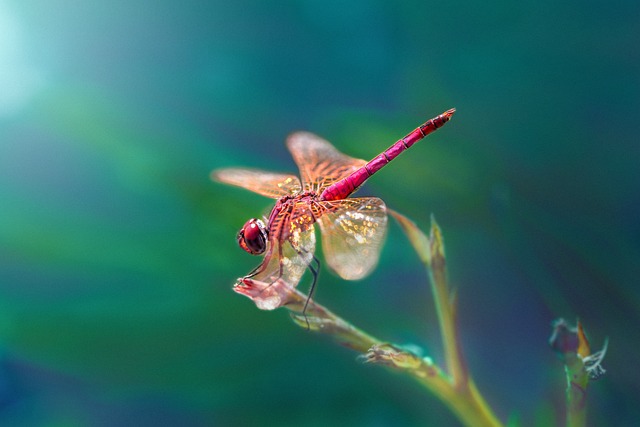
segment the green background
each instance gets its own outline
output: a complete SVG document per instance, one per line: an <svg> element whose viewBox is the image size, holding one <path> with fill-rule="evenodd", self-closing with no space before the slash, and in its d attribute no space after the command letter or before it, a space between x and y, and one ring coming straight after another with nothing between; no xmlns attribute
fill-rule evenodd
<svg viewBox="0 0 640 427"><path fill-rule="evenodd" d="M609 338L609 351L604 362L608 374L589 388L590 425L632 426L638 423L640 271L640 124L640 2L597 2L351 1L156 1L0 0L0 425L26 426L288 425L292 426L357 425L367 426L458 425L446 408L409 379L380 367L362 366L351 352L292 324L286 311L261 312L248 300L230 291L232 283L260 262L236 247L235 233L248 218L260 215L272 202L249 192L209 181L210 169L233 165L296 172L283 142L289 132L304 129L320 134L352 157L371 158L423 121L453 106L459 109L451 122L374 177L360 193L374 194L427 229L432 212L444 231L451 282L457 287L463 346L479 387L502 420L519 419L525 425L552 426L561 415L564 392L563 366L546 344L553 318L582 319L596 350ZM392 222L379 267L364 281L343 283L323 267L316 296L317 300L382 340L418 344L440 364L442 356L433 304L423 268L396 224Z"/></svg>

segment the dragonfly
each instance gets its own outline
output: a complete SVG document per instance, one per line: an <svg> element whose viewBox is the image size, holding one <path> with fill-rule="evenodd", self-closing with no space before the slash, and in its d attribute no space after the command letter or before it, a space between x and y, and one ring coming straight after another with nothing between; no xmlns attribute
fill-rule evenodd
<svg viewBox="0 0 640 427"><path fill-rule="evenodd" d="M314 275L308 298L312 297L321 263L314 255L316 245L315 224L320 226L323 253L326 263L339 276L347 280L358 280L368 275L377 264L386 233L388 216L385 203L377 197L349 197L373 175L410 147L449 121L456 109L450 109L424 123L368 162L343 154L327 141L309 132L296 132L287 137L286 144L300 172L300 179L295 175L243 168L225 168L212 171L212 178L220 182L240 187L277 200L270 212L262 218L250 218L237 233L238 246L252 255L263 255L263 261L248 274L237 281L236 286L250 286L256 282L269 284L284 283L296 287L307 269Z"/></svg>

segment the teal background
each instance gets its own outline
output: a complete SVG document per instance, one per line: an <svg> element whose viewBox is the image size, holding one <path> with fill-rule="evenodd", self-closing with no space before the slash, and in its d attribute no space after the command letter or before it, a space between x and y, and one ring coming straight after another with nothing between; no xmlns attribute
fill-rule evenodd
<svg viewBox="0 0 640 427"><path fill-rule="evenodd" d="M636 1L593 2L353 1L113 1L0 0L0 424L12 426L138 426L331 425L368 426L459 425L443 405L400 374L356 362L354 353L294 326L286 311L260 312L250 301L230 291L233 281L260 262L236 247L235 232L248 218L260 215L272 202L248 192L209 181L211 169L233 165L296 172L283 143L287 133L301 128L320 134L350 156L370 158L425 120L453 106L459 109L451 122L374 177L361 193L377 195L427 229L432 212L444 231L451 282L457 287L463 345L478 385L502 420L519 419L524 425L553 426L563 410L564 368L546 344L554 317L581 318L597 350L608 336L607 374L589 389L590 425L633 426L640 420L638 404L640 329L640 177L638 133L640 126L640 4ZM344 283L322 268L316 299L380 339L420 345L437 362L443 362L433 304L423 270L397 225L393 222L378 270L362 282Z"/></svg>

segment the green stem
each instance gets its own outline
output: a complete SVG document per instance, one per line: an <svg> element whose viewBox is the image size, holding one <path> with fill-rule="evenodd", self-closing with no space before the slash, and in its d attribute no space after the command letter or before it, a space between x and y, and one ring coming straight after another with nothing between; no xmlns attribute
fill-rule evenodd
<svg viewBox="0 0 640 427"><path fill-rule="evenodd" d="M503 427L493 414L471 380L466 382L463 386L455 385L450 376L445 373L436 365L430 361L405 350L401 350L393 345L384 343L380 340L364 332L335 314L323 306L312 301L308 303L305 315L300 314L299 310L303 307L307 296L294 289L289 296L289 303L288 307L292 312L292 318L301 327L330 335L338 342L361 353L365 353L368 362L385 364L397 368L411 376L449 407L464 424L469 427Z"/></svg>
<svg viewBox="0 0 640 427"><path fill-rule="evenodd" d="M587 388L589 379L587 374L583 367L583 362L576 356L571 357L567 357L565 361L565 370L567 382L567 388L566 392L567 404L566 423L567 427L584 427L586 424L586 408Z"/></svg>
<svg viewBox="0 0 640 427"><path fill-rule="evenodd" d="M291 310L291 314L294 321L300 326L309 330L330 335L341 344L361 353L366 353L370 348L382 344L383 342L359 329L335 314L323 306L316 303L312 300L308 302L306 312L303 316L300 311L307 301L307 296L297 290L293 290L289 297L289 303L287 307Z"/></svg>
<svg viewBox="0 0 640 427"><path fill-rule="evenodd" d="M451 409L466 426L471 427L502 427L502 423L496 417L472 381L468 381L462 391L458 386L456 392L456 396L448 401L449 405Z"/></svg>
<svg viewBox="0 0 640 427"><path fill-rule="evenodd" d="M411 352L383 342L357 328L314 301L307 301L307 296L292 288L283 287L281 291L286 291L287 308L291 311L293 320L301 327L330 335L340 343L364 354L365 362L382 364L399 369L411 376L428 390L445 403L464 425L471 427L502 427L501 423L493 413L477 389L468 372L462 353L456 322L455 298L451 296L447 280L443 239L437 224L432 220L431 236L427 238L409 219L395 212L391 212L404 229L422 261L428 268L435 301L444 348L448 373L427 358L422 358Z"/></svg>
<svg viewBox="0 0 640 427"><path fill-rule="evenodd" d="M447 277L444 241L441 231L433 216L430 236L428 237L409 219L395 211L390 211L406 233L412 245L428 271L442 338L447 369L451 380L451 387L442 399L466 426L491 426L496 427L502 425L477 389L469 373L464 358L457 326L456 297L451 293Z"/></svg>
<svg viewBox="0 0 640 427"><path fill-rule="evenodd" d="M440 231L434 220L433 222L431 237L431 262L428 268L429 275L441 332L447 369L455 385L462 387L469 380L467 367L462 354L459 336L456 323L457 319L455 307L455 300L450 296L447 277L443 243Z"/></svg>
<svg viewBox="0 0 640 427"><path fill-rule="evenodd" d="M444 350L447 372L449 372L454 383L459 385L464 384L467 380L468 374L464 363L461 358L453 313L454 309L442 295L444 291L438 284L436 280L432 278L431 283L432 287L432 291L435 297L435 303Z"/></svg>

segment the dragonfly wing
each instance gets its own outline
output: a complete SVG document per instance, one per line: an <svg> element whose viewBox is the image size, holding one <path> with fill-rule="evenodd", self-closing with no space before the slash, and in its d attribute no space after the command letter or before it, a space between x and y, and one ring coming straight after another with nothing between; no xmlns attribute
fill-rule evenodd
<svg viewBox="0 0 640 427"><path fill-rule="evenodd" d="M287 146L299 168L305 191L314 191L319 193L334 182L344 178L361 167L365 165L366 161L350 157L340 152L327 141L311 133L305 132L297 132L290 135L287 140Z"/></svg>
<svg viewBox="0 0 640 427"><path fill-rule="evenodd" d="M377 198L353 198L337 201L321 202L326 211L318 219L322 232L322 245L325 258L330 267L341 277L348 280L356 280L365 277L377 264L386 233L387 225L387 218L386 207L383 201Z"/></svg>
<svg viewBox="0 0 640 427"><path fill-rule="evenodd" d="M294 175L275 173L266 171L237 168L226 168L222 169L214 170L211 174L212 179L228 184L241 187L267 197L276 199L288 195L293 195L298 194L301 190L301 184L298 178Z"/></svg>
<svg viewBox="0 0 640 427"><path fill-rule="evenodd" d="M277 240L271 241L271 246L263 261L263 265L260 272L251 278L255 280L267 283L273 283L280 279L293 287L297 286L308 265L312 262L316 242L315 238L314 227L311 225L303 231L301 229L289 238L281 242Z"/></svg>

